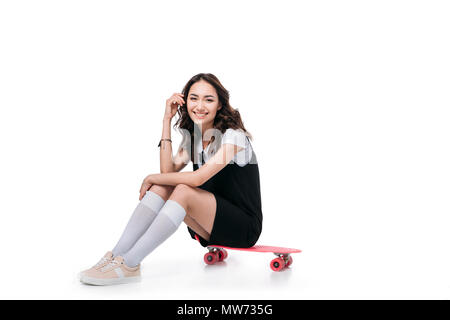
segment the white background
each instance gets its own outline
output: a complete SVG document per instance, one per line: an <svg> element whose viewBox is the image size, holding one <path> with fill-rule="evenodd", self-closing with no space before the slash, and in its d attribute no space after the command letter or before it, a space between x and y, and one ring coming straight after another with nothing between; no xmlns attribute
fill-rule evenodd
<svg viewBox="0 0 450 320"><path fill-rule="evenodd" d="M0 193L1 299L51 299L225 299L450 299L449 215L450 57L450 5L445 1L257 1L1 1L0 6L0 126L1 140ZM230 252L227 262L209 267L203 263L204 248L190 238L185 226L143 261L142 283L107 287L83 286L76 278L77 273L95 263L106 251L112 249L138 202L140 184L146 175L159 172L159 150L165 101L173 92L180 92L187 81L198 72L214 73L231 93L230 105L240 110L246 128L254 137L253 146L259 160L264 224L259 243L300 248L291 269L276 274L269 269L270 254ZM175 147L182 137L172 130Z"/></svg>

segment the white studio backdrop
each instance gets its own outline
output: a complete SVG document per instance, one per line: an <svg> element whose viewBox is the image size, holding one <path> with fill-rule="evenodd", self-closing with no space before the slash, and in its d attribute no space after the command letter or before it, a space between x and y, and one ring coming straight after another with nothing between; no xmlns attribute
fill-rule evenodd
<svg viewBox="0 0 450 320"><path fill-rule="evenodd" d="M0 118L1 147L0 218L1 274L0 299L154 298L339 299L450 298L449 217L450 57L450 3L443 1L220 1L1 1L0 6ZM143 261L143 280L140 284L101 288L79 284L75 274L95 263L118 239L138 201L140 184L146 175L159 172L159 149L165 100L199 72L214 73L230 93L230 104L241 112L244 124L254 137L253 146L259 161L264 223L259 243L300 248L304 253L295 255L292 269L275 275L267 265L271 255L235 253L226 265L206 269L202 260L205 250L190 238L185 226ZM172 129L175 150L181 140L180 135Z"/></svg>

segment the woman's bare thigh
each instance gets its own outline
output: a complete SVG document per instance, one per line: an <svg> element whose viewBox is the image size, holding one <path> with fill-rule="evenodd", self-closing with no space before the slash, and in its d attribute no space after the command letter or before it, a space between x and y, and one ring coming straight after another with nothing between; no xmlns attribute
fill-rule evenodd
<svg viewBox="0 0 450 320"><path fill-rule="evenodd" d="M176 201L186 209L186 215L184 221L188 226L203 238L208 241L211 233L215 217L216 207L216 201L213 194L200 188L195 188L184 185L170 186L154 184L149 190L159 195L165 202L169 199Z"/></svg>
<svg viewBox="0 0 450 320"><path fill-rule="evenodd" d="M211 234L216 212L216 200L214 194L202 189L182 184L176 186L169 199L176 201L185 208L186 214L196 222L209 234Z"/></svg>
<svg viewBox="0 0 450 320"><path fill-rule="evenodd" d="M185 224L190 227L193 231L199 235L204 239L208 241L209 241L210 237L210 233L209 233L195 220L191 217L187 215L186 215L184 219Z"/></svg>

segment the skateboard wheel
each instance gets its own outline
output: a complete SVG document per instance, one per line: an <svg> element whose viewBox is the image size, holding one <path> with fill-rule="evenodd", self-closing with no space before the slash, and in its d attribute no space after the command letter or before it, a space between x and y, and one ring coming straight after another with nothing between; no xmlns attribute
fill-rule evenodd
<svg viewBox="0 0 450 320"><path fill-rule="evenodd" d="M292 256L289 256L288 260L285 267L288 267L292 264L293 260Z"/></svg>
<svg viewBox="0 0 450 320"><path fill-rule="evenodd" d="M224 256L223 251L222 253L220 249L217 253L218 259L219 262L224 260Z"/></svg>
<svg viewBox="0 0 450 320"><path fill-rule="evenodd" d="M222 249L218 251L218 261L222 261L226 259L228 255L226 250L224 249Z"/></svg>
<svg viewBox="0 0 450 320"><path fill-rule="evenodd" d="M284 259L280 258L276 258L271 261L270 266L272 270L277 272L281 270L285 267L285 263Z"/></svg>
<svg viewBox="0 0 450 320"><path fill-rule="evenodd" d="M209 252L204 255L204 261L206 264L211 265L215 264L218 260L218 255L214 252Z"/></svg>

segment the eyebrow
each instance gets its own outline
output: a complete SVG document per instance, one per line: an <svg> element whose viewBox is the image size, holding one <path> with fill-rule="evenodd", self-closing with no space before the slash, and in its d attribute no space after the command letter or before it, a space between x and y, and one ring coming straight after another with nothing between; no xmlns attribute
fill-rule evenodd
<svg viewBox="0 0 450 320"><path fill-rule="evenodd" d="M216 98L214 96L210 95L206 95L203 97L209 97ZM195 96L199 97L198 96L198 95L193 93L189 94Z"/></svg>

